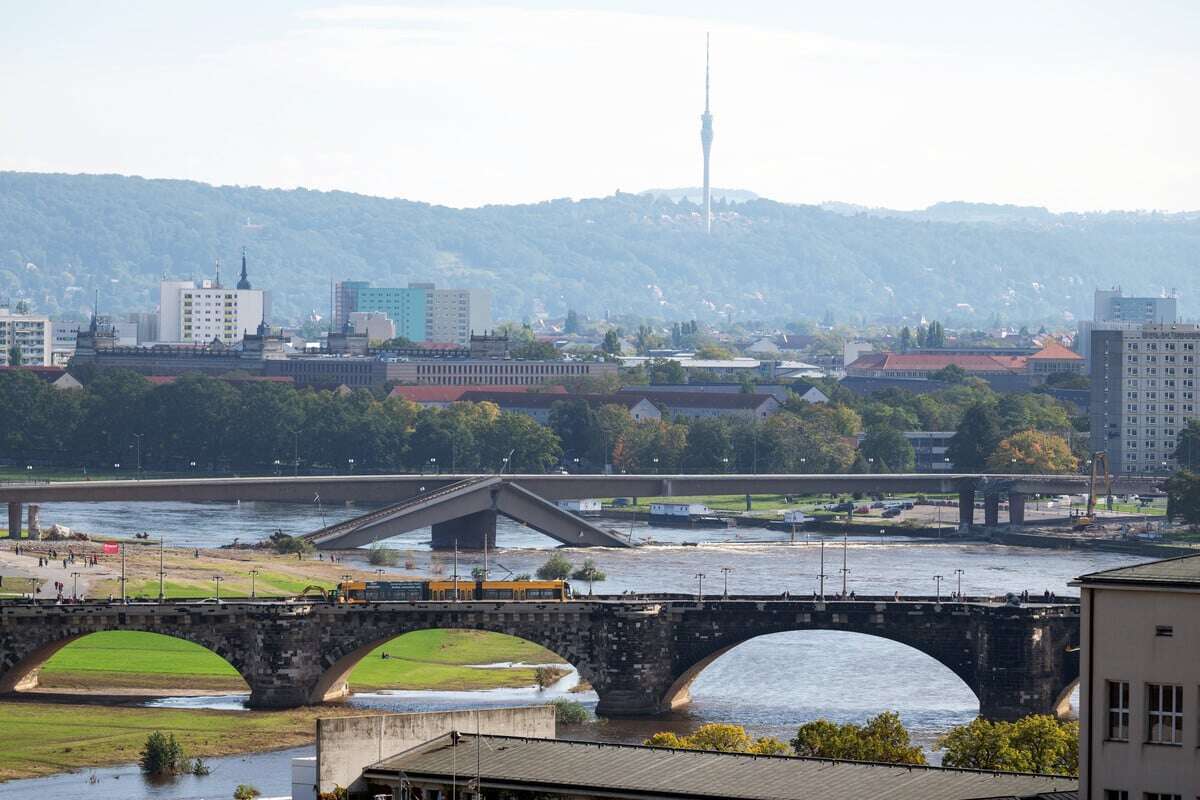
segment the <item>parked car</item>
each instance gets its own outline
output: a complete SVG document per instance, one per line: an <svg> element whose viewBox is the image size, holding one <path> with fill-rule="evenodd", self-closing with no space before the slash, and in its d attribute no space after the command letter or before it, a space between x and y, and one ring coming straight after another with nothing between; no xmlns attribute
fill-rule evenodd
<svg viewBox="0 0 1200 800"><path fill-rule="evenodd" d="M853 502L843 502L841 503L827 505L825 509L837 513L851 512L856 508Z"/></svg>
<svg viewBox="0 0 1200 800"><path fill-rule="evenodd" d="M892 507L884 510L881 516L887 518L899 517L902 512L901 508L897 507Z"/></svg>

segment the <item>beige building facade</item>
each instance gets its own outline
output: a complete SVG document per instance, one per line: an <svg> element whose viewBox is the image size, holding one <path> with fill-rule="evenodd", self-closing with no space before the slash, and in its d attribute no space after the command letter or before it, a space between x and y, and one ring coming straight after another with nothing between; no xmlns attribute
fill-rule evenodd
<svg viewBox="0 0 1200 800"><path fill-rule="evenodd" d="M1194 800L1200 796L1200 556L1189 556L1084 575L1076 581L1081 590L1081 682L1080 800Z"/></svg>

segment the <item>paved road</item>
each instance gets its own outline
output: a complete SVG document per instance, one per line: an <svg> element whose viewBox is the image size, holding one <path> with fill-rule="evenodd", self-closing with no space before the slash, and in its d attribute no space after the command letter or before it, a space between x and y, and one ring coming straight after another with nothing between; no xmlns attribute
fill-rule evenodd
<svg viewBox="0 0 1200 800"><path fill-rule="evenodd" d="M5 576L5 590L29 591L28 578L37 580L37 598L52 599L56 596L53 586L56 581L65 585L64 597L70 597L73 589L72 572L79 572L78 589L81 597L87 597L91 585L96 581L117 577L118 573L111 568L102 564L94 567L86 566L82 557L64 567L62 559L51 560L44 566L38 567L38 559L44 556L45 551L52 548L65 553L67 542L38 544L36 551L26 552L23 544L21 555L16 555L11 546L0 549L0 575ZM8 584L10 580L17 581L12 588Z"/></svg>

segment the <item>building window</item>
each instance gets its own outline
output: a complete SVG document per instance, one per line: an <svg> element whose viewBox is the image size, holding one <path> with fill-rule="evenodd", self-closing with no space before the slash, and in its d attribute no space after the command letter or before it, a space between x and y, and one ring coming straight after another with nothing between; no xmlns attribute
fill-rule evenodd
<svg viewBox="0 0 1200 800"><path fill-rule="evenodd" d="M1148 742L1158 744L1181 745L1183 732L1182 686L1172 685L1147 684L1148 696Z"/></svg>
<svg viewBox="0 0 1200 800"><path fill-rule="evenodd" d="M1165 793L1147 792L1143 794L1144 800L1182 800L1181 795L1170 793Z"/></svg>
<svg viewBox="0 0 1200 800"><path fill-rule="evenodd" d="M1109 789L1104 791L1104 800L1129 800L1129 793L1125 790L1113 790Z"/></svg>
<svg viewBox="0 0 1200 800"><path fill-rule="evenodd" d="M1108 681L1108 718L1107 739L1117 741L1127 741L1129 737L1130 707L1130 684L1126 681Z"/></svg>

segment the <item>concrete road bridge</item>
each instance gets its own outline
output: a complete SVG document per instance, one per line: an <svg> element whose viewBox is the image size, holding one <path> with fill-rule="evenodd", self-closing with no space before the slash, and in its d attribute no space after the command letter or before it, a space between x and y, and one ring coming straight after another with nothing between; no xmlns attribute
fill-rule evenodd
<svg viewBox="0 0 1200 800"><path fill-rule="evenodd" d="M0 691L8 692L35 687L39 668L60 648L90 633L113 630L148 631L192 641L220 655L240 673L250 687L251 707L286 708L344 698L352 669L373 649L399 635L425 629L475 629L512 635L540 644L574 665L599 694L598 714L609 716L655 716L688 701L688 687L707 665L742 642L764 635L789 631L837 630L887 638L921 651L952 670L978 697L982 716L1011 720L1031 713L1060 713L1079 675L1079 608L1077 602L1009 605L992 598L963 599L862 597L852 600L742 596L701 600L678 595L597 597L567 602L410 602L339 605L320 602L130 603L62 605L9 602L0 604ZM863 664L862 670L879 670L879 681L887 682L886 665Z"/></svg>
<svg viewBox="0 0 1200 800"><path fill-rule="evenodd" d="M311 534L320 547L331 549L377 540L425 525L435 525L434 546L446 549L455 539L465 548L477 548L493 538L497 514L507 515L568 544L623 546L628 541L571 513L552 508L559 499L757 494L884 493L912 492L959 495L960 525L974 524L976 496L983 496L983 525L999 525L1000 498L1007 496L1009 523L1024 523L1025 497L1034 494L1076 494L1089 490L1088 475L923 474L819 475L810 474L732 475L694 474L658 475L525 474L493 475L406 475L198 478L0 484L0 502L8 503L9 529L21 526L23 503L133 501L264 501L310 503L384 503L392 507ZM1118 494L1159 492L1162 477L1115 477L1113 491Z"/></svg>

